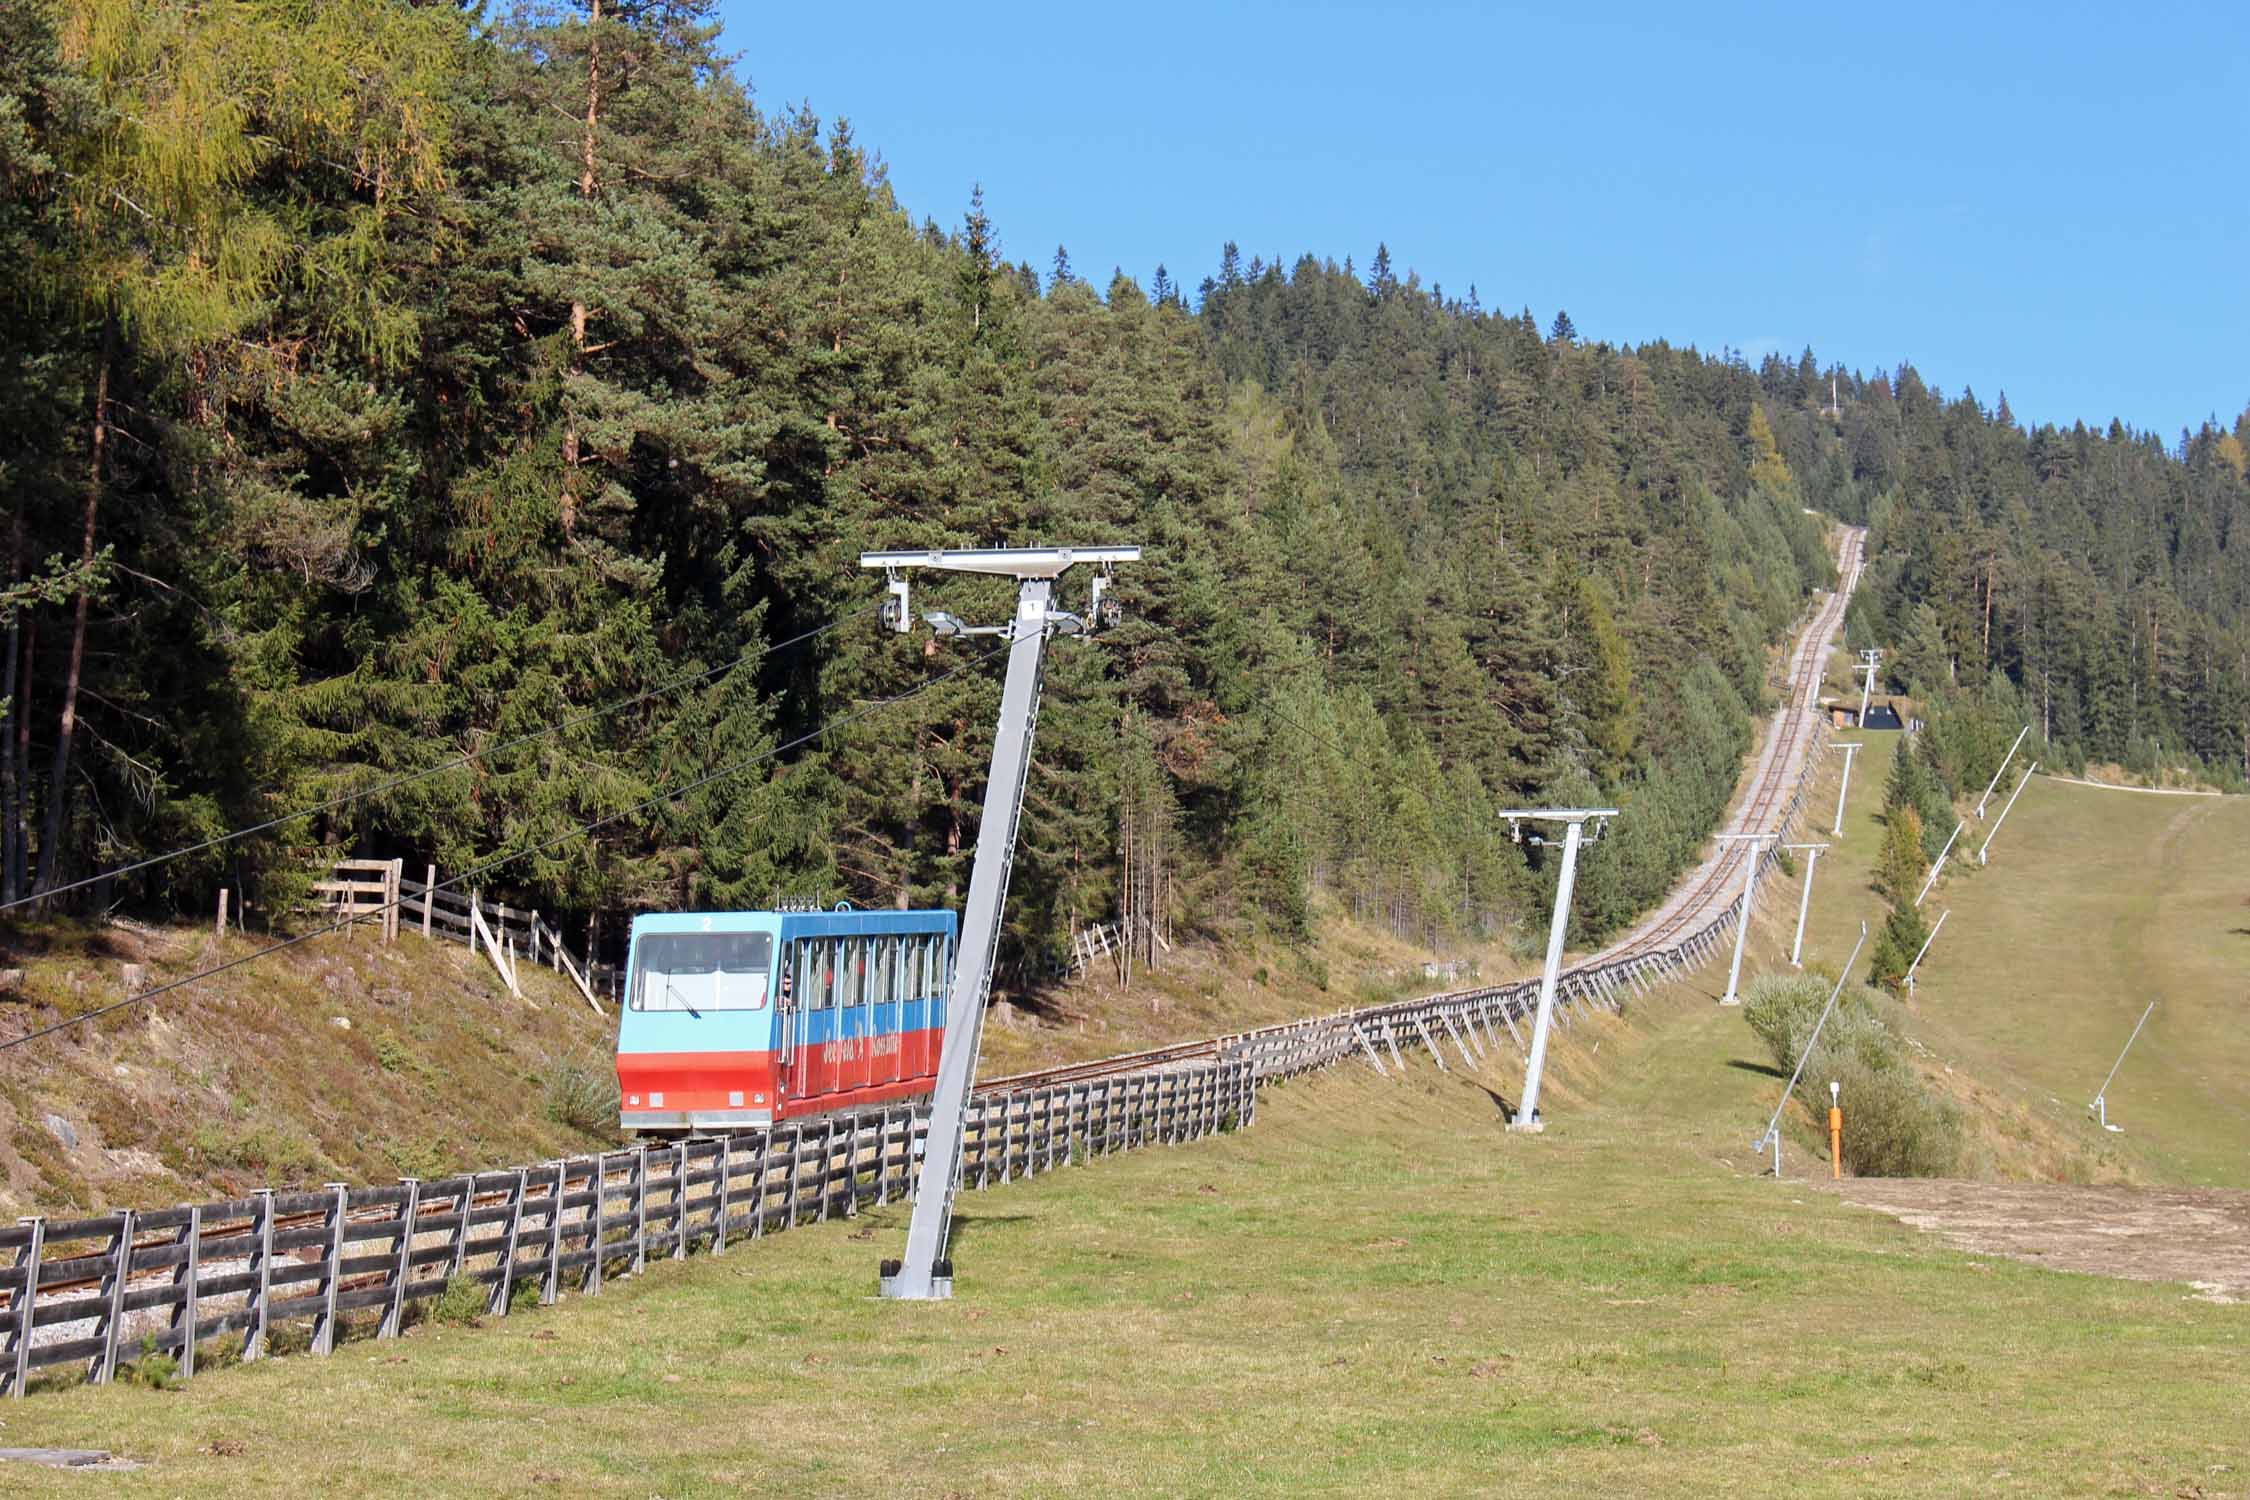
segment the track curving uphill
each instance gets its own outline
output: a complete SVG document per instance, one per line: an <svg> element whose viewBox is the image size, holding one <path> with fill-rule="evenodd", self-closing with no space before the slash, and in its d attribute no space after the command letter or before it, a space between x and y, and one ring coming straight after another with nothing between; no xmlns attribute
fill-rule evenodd
<svg viewBox="0 0 2250 1500"><path fill-rule="evenodd" d="M1818 707L1823 671L1864 566L1865 528L1845 527L1839 550L1839 583L1797 635L1786 672L1786 698L1769 723L1746 787L1735 802L1730 827L1738 833L1782 832L1799 805L1809 758L1826 740L1827 720ZM1388 1037L1398 1022L1419 1030L1466 1006L1502 1017L1522 1013L1535 982L1438 994L1388 1006L1268 1027L1234 1036L1213 1038L978 1081L978 1092L1016 1092L1144 1071L1160 1071L1221 1058L1258 1055L1319 1030L1344 1030L1356 1044L1377 1030ZM1562 972L1562 988L1608 995L1639 986L1664 969L1685 966L1681 951L1698 952L1732 912L1745 858L1772 857L1770 848L1754 857L1751 844L1725 841L1676 887L1672 895L1628 935Z"/></svg>
<svg viewBox="0 0 2250 1500"><path fill-rule="evenodd" d="M1742 833L1775 832L1799 782L1806 758L1820 747L1827 727L1818 703L1824 663L1839 632L1864 561L1865 528L1845 528L1839 553L1839 584L1798 637L1788 672L1789 698L1771 719L1747 788L1736 801L1730 832ZM1593 962L1601 963L1658 950L1705 923L1728 906L1741 882L1742 861L1751 856L1752 844L1725 842L1677 887L1671 897L1630 934L1601 952Z"/></svg>

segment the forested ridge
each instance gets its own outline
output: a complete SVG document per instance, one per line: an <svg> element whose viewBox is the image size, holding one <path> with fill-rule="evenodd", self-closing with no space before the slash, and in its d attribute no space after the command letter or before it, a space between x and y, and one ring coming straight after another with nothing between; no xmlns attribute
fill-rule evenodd
<svg viewBox="0 0 2250 1500"><path fill-rule="evenodd" d="M2022 723L2034 724L2051 764L2080 767L2089 759L2119 762L2142 774L2183 766L2232 787L2250 777L2250 414L2181 431L2174 442L2120 424L2027 427L2011 413L2004 392L1989 409L1969 389L1948 400L1909 366L1869 376L1819 368L1809 351L1796 362L1768 357L1758 375L1780 447L1813 506L1871 526L1869 569L1848 624L1851 645L1888 647L1887 684L1928 697L1998 689Z"/></svg>
<svg viewBox="0 0 2250 1500"><path fill-rule="evenodd" d="M1012 258L981 199L917 222L844 122L757 107L695 0L615 0L470 13L440 5L0 0L0 405L8 553L0 865L9 899L307 805L327 811L64 899L200 911L223 883L271 915L325 850L402 856L449 869L544 844L488 881L612 937L631 911L810 899L952 904L966 879L999 685L984 642L882 632L862 548L1134 541L1148 553L1119 574L1120 627L1053 647L1010 913L1017 962L1051 959L1075 924L1128 918L1309 938L1327 901L1427 941L1502 930L1539 909L1550 873L1491 816L1505 804L1617 799L1629 812L1580 875L1580 937L1610 930L1662 892L1718 818L1769 692L1767 652L1834 576L1811 505L1876 522L1880 605L1854 628L1909 640L1935 610L1949 674L2041 670L2082 704L2057 730L2103 752L2116 726L2091 660L2022 653L2032 576L2006 527L2011 440L2037 476L2041 438L1938 401L1910 376L1847 383L1841 422L1808 408L1799 370L1655 344L1619 349L1398 276L1381 248L1367 263L1223 257L1199 289ZM2125 651L2159 610L2148 701L2124 731L2210 755L2164 677L2236 652L2243 570L2222 529L2203 554L2168 532L2104 587ZM2094 487L2113 457L2147 478L2153 515L2241 507L2240 448L2176 456L2132 434L2052 439L2082 460L2043 491L2121 536ZM1996 645L1972 662L1961 599L1999 537ZM992 620L1004 593L922 575L915 607ZM394 776L523 738L467 766L351 800ZM2062 533L2040 547L2100 568Z"/></svg>

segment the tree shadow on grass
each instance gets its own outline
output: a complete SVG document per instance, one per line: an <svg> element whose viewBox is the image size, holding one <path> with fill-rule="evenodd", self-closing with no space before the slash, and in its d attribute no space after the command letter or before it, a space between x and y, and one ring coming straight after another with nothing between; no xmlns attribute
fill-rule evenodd
<svg viewBox="0 0 2250 1500"><path fill-rule="evenodd" d="M1732 1059L1726 1066L1743 1071L1761 1075L1786 1082L1788 1075L1774 1066L1741 1059Z"/></svg>
<svg viewBox="0 0 2250 1500"><path fill-rule="evenodd" d="M1500 1114L1504 1123L1513 1123L1516 1118L1517 1112L1515 1105L1491 1088L1481 1084L1475 1086L1486 1094Z"/></svg>
<svg viewBox="0 0 2250 1500"><path fill-rule="evenodd" d="M950 1239L957 1244L964 1236L965 1232L972 1229L979 1230L989 1226L1035 1222L1039 1216L1026 1214L996 1215L969 1215L956 1212L950 1219Z"/></svg>

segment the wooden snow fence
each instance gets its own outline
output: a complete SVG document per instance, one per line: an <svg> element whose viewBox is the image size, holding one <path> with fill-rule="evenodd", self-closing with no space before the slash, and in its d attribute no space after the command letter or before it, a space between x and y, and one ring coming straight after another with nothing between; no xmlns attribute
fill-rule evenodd
<svg viewBox="0 0 2250 1500"><path fill-rule="evenodd" d="M401 888L402 860L349 859L335 862L327 878L314 883L312 889L323 898L323 905L354 927L363 920L379 922L383 942L395 941L398 934Z"/></svg>
<svg viewBox="0 0 2250 1500"><path fill-rule="evenodd" d="M592 965L581 965L566 948L561 933L538 912L483 901L479 892L462 892L440 886L435 866L427 866L423 881L406 877L403 860L353 860L336 861L328 878L313 883L326 908L349 922L381 920L383 941L396 941L402 920L417 923L424 937L441 937L467 943L473 953L482 950L513 994L521 995L518 961L527 957L534 966L543 962L568 977L597 1013L602 1010L593 982Z"/></svg>
<svg viewBox="0 0 2250 1500"><path fill-rule="evenodd" d="M98 1384L148 1354L176 1359L179 1378L191 1378L215 1339L237 1334L245 1361L297 1350L326 1355L348 1334L392 1338L425 1305L463 1278L482 1289L485 1312L504 1317L521 1294L550 1304L566 1293L598 1294L605 1279L642 1272L651 1260L724 1253L728 1246L914 1196L928 1119L927 1102L739 1135L646 1145L505 1170L384 1186L252 1194L243 1199L71 1220L26 1219L1 1231L0 1388L19 1398L38 1372L71 1367ZM1186 1141L1252 1123L1256 1080L1246 1064L1226 1063L975 1097L966 1126L962 1186L981 1189L1121 1151Z"/></svg>

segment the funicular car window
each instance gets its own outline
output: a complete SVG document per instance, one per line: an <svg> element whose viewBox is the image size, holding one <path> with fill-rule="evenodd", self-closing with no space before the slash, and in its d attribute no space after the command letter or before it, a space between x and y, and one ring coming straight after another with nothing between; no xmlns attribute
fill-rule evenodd
<svg viewBox="0 0 2250 1500"><path fill-rule="evenodd" d="M871 966L871 996L878 1004L888 1004L896 999L897 952L900 941L894 937L884 936L873 940L875 958Z"/></svg>
<svg viewBox="0 0 2250 1500"><path fill-rule="evenodd" d="M761 1009L767 1002L772 964L772 938L764 933L649 934L638 941L638 980L632 1006L642 1011L685 1011Z"/></svg>

